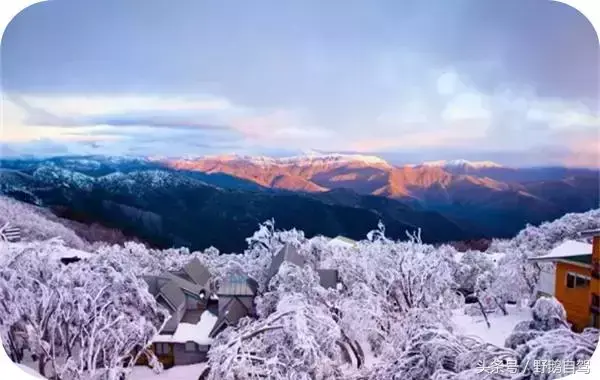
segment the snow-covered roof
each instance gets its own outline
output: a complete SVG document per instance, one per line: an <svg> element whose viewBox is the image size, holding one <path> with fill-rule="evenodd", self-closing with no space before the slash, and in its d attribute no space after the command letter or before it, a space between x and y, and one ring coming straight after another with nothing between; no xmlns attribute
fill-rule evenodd
<svg viewBox="0 0 600 380"><path fill-rule="evenodd" d="M581 237L589 237L600 236L600 228L596 228L598 229L593 229L589 230L579 231L578 234Z"/></svg>
<svg viewBox="0 0 600 380"><path fill-rule="evenodd" d="M192 341L200 345L210 345L213 339L209 337L209 334L213 328L217 320L217 316L207 310L203 312L198 323L194 324L184 322L180 322L176 330L172 335L162 334L157 335L153 340L153 342L173 343L184 343Z"/></svg>
<svg viewBox="0 0 600 380"><path fill-rule="evenodd" d="M590 255L592 254L592 244L571 240L567 240L562 243L553 249L546 255L532 258L532 260L548 260Z"/></svg>
<svg viewBox="0 0 600 380"><path fill-rule="evenodd" d="M269 270L269 279L275 276L278 272L283 262L287 262L301 267L305 264L306 260L303 256L299 254L298 249L293 245L287 242L277 253L273 258Z"/></svg>
<svg viewBox="0 0 600 380"><path fill-rule="evenodd" d="M353 240L342 236L338 236L335 238L330 240L327 244L327 246L333 246L345 248L349 248L354 247L357 243Z"/></svg>

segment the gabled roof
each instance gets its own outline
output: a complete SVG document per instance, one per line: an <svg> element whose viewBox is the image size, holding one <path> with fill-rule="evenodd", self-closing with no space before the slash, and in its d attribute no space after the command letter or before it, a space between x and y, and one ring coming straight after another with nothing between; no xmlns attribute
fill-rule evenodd
<svg viewBox="0 0 600 380"><path fill-rule="evenodd" d="M339 281L338 278L338 271L334 269L318 269L317 272L319 276L320 280L320 285L325 288L336 288Z"/></svg>
<svg viewBox="0 0 600 380"><path fill-rule="evenodd" d="M269 270L269 274L268 278L270 279L278 273L279 269L284 261L290 263L294 264L301 267L305 264L306 260L303 256L299 254L297 248L290 243L286 243L277 253L273 258Z"/></svg>
<svg viewBox="0 0 600 380"><path fill-rule="evenodd" d="M258 283L253 279L244 275L239 276L232 276L226 279L219 287L217 294L219 297L224 296L255 296L258 291Z"/></svg>
<svg viewBox="0 0 600 380"><path fill-rule="evenodd" d="M183 271L191 278L193 282L199 285L206 287L210 279L211 275L207 268L196 258L194 258L183 267Z"/></svg>
<svg viewBox="0 0 600 380"><path fill-rule="evenodd" d="M551 250L548 254L541 256L530 258L531 261L552 261L567 260L572 261L585 262L588 256L591 263L591 257L593 248L592 244L571 240L567 240L562 243Z"/></svg>
<svg viewBox="0 0 600 380"><path fill-rule="evenodd" d="M239 299L234 297L229 301L223 309L223 316L229 324L235 324L242 318L250 313L248 309Z"/></svg>
<svg viewBox="0 0 600 380"><path fill-rule="evenodd" d="M163 276L165 277L182 289L187 291L193 294L198 294L204 290L205 292L205 287L201 285L196 284L183 278L175 273L168 272Z"/></svg>
<svg viewBox="0 0 600 380"><path fill-rule="evenodd" d="M229 325L235 325L242 318L250 314L250 312L244 304L236 297L232 297L221 310L220 314L212 330L209 335L211 338L217 335L224 328Z"/></svg>
<svg viewBox="0 0 600 380"><path fill-rule="evenodd" d="M174 271L166 272L158 276L143 276L143 279L147 282L150 293L156 296L161 287L165 285L168 282L173 282L180 288L192 294L199 294L203 291L208 294L209 293L208 284L210 277L210 272L202 265L198 259L194 258L179 271Z"/></svg>
<svg viewBox="0 0 600 380"><path fill-rule="evenodd" d="M166 301L173 311L180 309L182 305L185 305L185 296L182 289L172 282L168 282L160 288L158 295L162 297Z"/></svg>
<svg viewBox="0 0 600 380"><path fill-rule="evenodd" d="M147 283L149 293L153 295L153 296L157 296L159 292L161 287L166 284L169 280L165 277L161 276L142 276L143 280Z"/></svg>

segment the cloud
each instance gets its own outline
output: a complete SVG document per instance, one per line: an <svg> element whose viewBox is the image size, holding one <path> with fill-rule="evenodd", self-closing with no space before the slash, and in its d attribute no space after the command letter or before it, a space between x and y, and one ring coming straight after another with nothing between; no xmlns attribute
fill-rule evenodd
<svg viewBox="0 0 600 380"><path fill-rule="evenodd" d="M457 73L453 71L446 71L439 76L437 80L437 88L438 94L443 95L453 95L458 91L464 86L461 81Z"/></svg>
<svg viewBox="0 0 600 380"><path fill-rule="evenodd" d="M165 150L161 143L169 140L171 151L189 151L198 148L218 147L239 148L252 145L298 147L314 139L323 139L332 135L331 131L306 124L302 113L295 110L252 108L234 104L227 100L206 96L196 98L141 96L53 96L4 94L4 111L2 140L16 142L37 141L41 139L50 139L60 142L96 142L96 147L104 147L109 140L113 148L118 145L125 151L132 150L139 152L147 149L149 155L153 149Z"/></svg>
<svg viewBox="0 0 600 380"><path fill-rule="evenodd" d="M365 153L376 152L408 151L418 147L425 149L437 149L449 152L457 152L459 156L438 158L461 158L474 152L505 153L505 159L513 161L510 157L521 157L524 161L538 164L541 156L530 152L544 152L546 163L556 159L568 163L593 164L598 166L600 120L596 111L585 106L587 99L569 99L539 96L532 87L507 84L486 90L474 86L466 75L453 69L437 71L417 90L408 92L402 100L380 112L376 120L379 125L364 129L372 133L361 134L348 145L352 149ZM586 138L569 138L575 134Z"/></svg>
<svg viewBox="0 0 600 380"><path fill-rule="evenodd" d="M185 96L173 95L78 95L4 94L4 106L2 140L16 142L48 140L66 143L72 151L77 144L87 144L84 149L104 149L152 153L156 151L187 154L225 150L238 152L294 151L310 149L372 153L406 151L419 147L430 151L463 152L464 157L474 152L506 152L506 157L518 155L528 162L536 162L541 157L530 152L546 152L548 162L558 159L570 164L597 163L600 122L598 112L586 106L586 100L539 96L532 87L507 85L486 90L475 86L467 74L453 68L443 70L434 70L421 78L421 86L411 83L399 93L388 93L388 101L379 103L364 100L364 104L353 109L343 108L341 103L323 113L322 109L298 104L271 107L240 104L227 98L210 95Z"/></svg>
<svg viewBox="0 0 600 380"><path fill-rule="evenodd" d="M411 100L406 103L397 105L398 110L386 111L377 116L377 122L386 125L400 126L403 125L414 128L416 124L427 124L431 119L431 113L426 103L413 100Z"/></svg>
<svg viewBox="0 0 600 380"><path fill-rule="evenodd" d="M153 112L161 113L165 112L200 111L226 111L235 108L227 99L208 96L193 97L189 96L165 96L143 95L125 95L107 96L84 94L76 96L70 95L66 96L62 95L49 96L33 95L18 95L12 94L11 98L20 100L19 104L26 104L32 109L42 110L66 118L82 116L97 116L132 113Z"/></svg>
<svg viewBox="0 0 600 380"><path fill-rule="evenodd" d="M464 120L478 120L487 121L491 119L492 115L491 111L486 103L486 98L480 93L471 91L467 92L459 93L450 100L442 112L442 119L449 122L452 122Z"/></svg>
<svg viewBox="0 0 600 380"><path fill-rule="evenodd" d="M581 103L570 103L555 99L551 99L546 101L535 100L529 105L527 113L527 119L531 121L545 123L550 127L556 129L570 129L574 127L583 128L591 127L600 128L600 116Z"/></svg>

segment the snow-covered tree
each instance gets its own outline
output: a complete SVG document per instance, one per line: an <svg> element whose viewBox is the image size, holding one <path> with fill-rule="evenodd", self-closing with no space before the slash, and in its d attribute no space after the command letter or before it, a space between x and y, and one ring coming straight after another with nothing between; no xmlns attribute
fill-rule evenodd
<svg viewBox="0 0 600 380"><path fill-rule="evenodd" d="M341 337L340 329L329 313L321 307L312 305L303 295L292 293L284 296L279 302L275 312L261 320L242 323L235 329L228 329L220 335L209 352L210 380L230 380L242 378L305 379L344 379L342 369L343 357L338 343Z"/></svg>
<svg viewBox="0 0 600 380"><path fill-rule="evenodd" d="M505 303L533 296L540 270L526 259L544 252L580 229L593 228L600 213L595 211L582 214L570 214L557 221L527 228L514 239L494 241L488 253L469 251L461 254L447 244L437 247L421 243L418 232L408 234L408 241L392 241L386 237L383 224L350 249L328 245L325 238L306 239L300 230L278 231L273 221L264 222L248 241L248 248L243 252L224 254L213 248L192 253L187 248L153 249L138 243L86 246L85 259L65 267L56 259L69 248L61 239L17 243L0 243L0 334L9 355L18 362L27 353L35 355L40 372L67 380L92 379L112 380L126 374L166 318L140 277L180 269L195 257L212 273L214 290L228 276L242 274L254 278L261 286L256 300L257 318L244 318L218 335L209 353L210 379L274 378L281 379L480 379L479 362L509 361L528 374L526 358L546 358L584 360L597 342L597 330L588 330L581 335L569 331L561 304L552 299L540 299L532 309L532 320L519 324L503 348L453 333L451 323L452 310L464 305L457 291L474 292L482 300L491 299L489 306L505 310ZM268 270L274 254L286 243L293 244L306 259L307 265L282 264L278 274L267 283ZM338 289L326 289L321 286L316 268L336 268L344 285ZM508 378L506 374L494 374L493 379Z"/></svg>
<svg viewBox="0 0 600 380"><path fill-rule="evenodd" d="M570 362L575 364L575 369L588 363L598 345L599 330L591 328L586 330L582 333L575 333L569 329L559 328L545 332L521 345L516 348L521 358L521 367L522 379L544 380L564 377L565 373L553 373L547 370L545 371L536 370L536 363L544 362L549 363L557 362L562 364Z"/></svg>
<svg viewBox="0 0 600 380"><path fill-rule="evenodd" d="M147 291L147 286L142 279L128 272L119 272L114 268L98 261L99 256L64 266L49 250L67 249L57 242L43 245L18 245L17 249L5 250L2 256L4 265L0 266L0 292L3 296L0 306L0 329L3 339L9 337L8 348L13 349L14 336L23 335L27 337L25 347L33 356L38 364L38 370L41 374L70 380L87 379L117 380L135 362L136 356L146 353L136 348L144 348L159 330L168 316ZM11 352L13 358L17 353Z"/></svg>
<svg viewBox="0 0 600 380"><path fill-rule="evenodd" d="M455 281L460 289L468 293L473 293L475 290L476 281L481 274L494 270L495 266L494 264L487 254L479 251L468 251L463 253L458 261L453 273Z"/></svg>
<svg viewBox="0 0 600 380"><path fill-rule="evenodd" d="M472 375L478 372L481 379L482 374L479 370L482 363L490 363L495 360L502 361L512 361L517 362L518 354L512 350L498 347L482 342L470 337L456 335L447 329L438 325L429 325L413 329L407 343L398 350L394 355L390 355L367 375L370 380L411 379L417 380L430 378L447 379L478 378Z"/></svg>
<svg viewBox="0 0 600 380"><path fill-rule="evenodd" d="M566 312L562 304L556 298L550 297L541 297L536 302L531 310L532 316L531 320L521 322L516 325L510 336L506 339L505 346L515 349L519 346L528 342L528 341L543 335L548 331L561 328L564 329L569 329L569 325L566 319Z"/></svg>

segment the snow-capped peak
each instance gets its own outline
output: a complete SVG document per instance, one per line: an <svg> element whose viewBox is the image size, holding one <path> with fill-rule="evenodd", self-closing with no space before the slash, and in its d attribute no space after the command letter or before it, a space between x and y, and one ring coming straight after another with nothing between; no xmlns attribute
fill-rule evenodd
<svg viewBox="0 0 600 380"><path fill-rule="evenodd" d="M321 154L311 151L303 155L287 157L276 158L265 156L226 155L220 156L204 157L207 159L222 161L245 161L260 166L305 166L335 164L362 163L368 165L390 166L386 161L378 157L374 156L354 154L339 154L335 153L329 154Z"/></svg>
<svg viewBox="0 0 600 380"><path fill-rule="evenodd" d="M503 166L491 161L470 161L462 159L456 159L454 160L447 160L431 161L422 163L422 166L436 167L449 168L466 167L479 169L486 168L499 168Z"/></svg>

